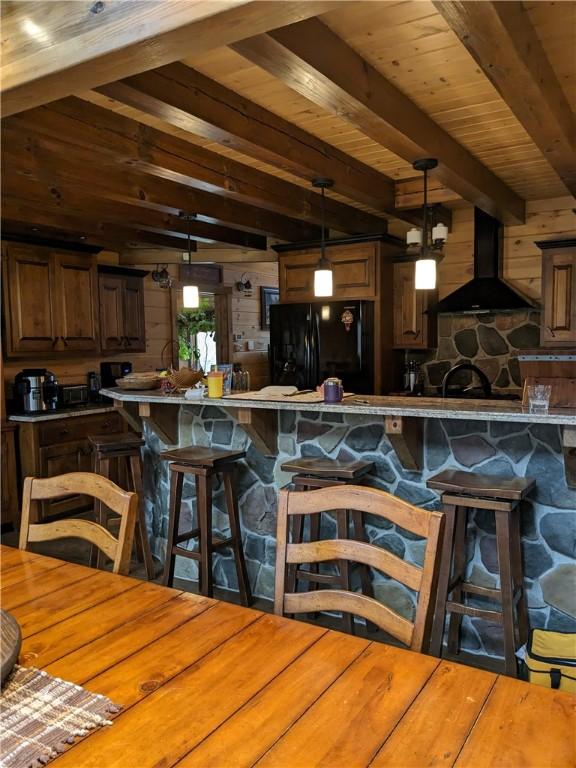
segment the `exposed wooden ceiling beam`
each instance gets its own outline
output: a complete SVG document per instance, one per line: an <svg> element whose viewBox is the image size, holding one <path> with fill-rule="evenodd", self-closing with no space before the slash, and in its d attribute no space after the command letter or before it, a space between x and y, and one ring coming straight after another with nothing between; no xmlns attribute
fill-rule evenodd
<svg viewBox="0 0 576 768"><path fill-rule="evenodd" d="M62 230L55 227L41 226L27 222L13 221L2 217L2 239L42 244L51 243L74 248L78 246L91 246L101 249L116 251L126 247L124 239L109 239L101 234L94 234L83 232L75 232L69 229Z"/></svg>
<svg viewBox="0 0 576 768"><path fill-rule="evenodd" d="M117 163L124 171L127 165L149 176L166 178L195 189L207 191L224 199L231 199L256 205L260 208L317 224L322 220L320 194L277 178L273 176L102 108L74 98L70 98L43 108L30 111L4 121L3 125L13 126L17 132L30 131L73 146L85 148L99 163L104 158ZM328 227L350 234L383 233L388 229L386 220L326 197L326 223Z"/></svg>
<svg viewBox="0 0 576 768"><path fill-rule="evenodd" d="M334 147L181 63L177 63L98 88L98 92L194 134L235 149L251 157L279 167L299 177L310 181L318 175L334 179L334 191L390 215L397 215L394 209L394 184L392 180Z"/></svg>
<svg viewBox="0 0 576 768"><path fill-rule="evenodd" d="M149 211L122 203L97 199L85 194L62 192L58 190L58 197L52 196L51 191L38 186L6 183L4 187L2 215L9 219L48 225L53 221L65 226L69 222L72 228L82 230L80 223L84 223L88 232L93 232L96 225L112 225L139 232L170 237L173 245L185 250L187 242L187 223L175 216L159 212ZM267 246L266 237L199 221L190 222L191 238L210 243L223 243L249 248L265 250Z"/></svg>
<svg viewBox="0 0 576 768"><path fill-rule="evenodd" d="M485 0L481 2L434 2L435 6L496 88L517 118L572 194L576 194L576 125L573 112L522 2L493 2ZM570 26L569 9L567 3L566 23Z"/></svg>
<svg viewBox="0 0 576 768"><path fill-rule="evenodd" d="M278 262L278 255L274 250L260 251L248 250L240 248L229 249L223 248L200 248L197 252L192 254L191 263L215 263L219 264L232 263L245 263ZM152 265L160 263L182 265L182 256L175 252L171 254L165 251L160 251L149 248L130 248L119 253L119 263L126 265Z"/></svg>
<svg viewBox="0 0 576 768"><path fill-rule="evenodd" d="M95 165L92 150L80 147L74 147L11 128L3 131L4 163L4 175L8 187L14 178L34 179L45 187L55 199L67 191L72 201L75 195L85 195L87 190L91 196L139 207L143 216L146 209L176 215L182 211L198 214L198 225L202 222L232 227L248 232L273 236L286 241L300 241L321 236L319 227L247 204L224 198L168 180L121 168L107 159Z"/></svg>
<svg viewBox="0 0 576 768"><path fill-rule="evenodd" d="M49 2L20 2L3 4L3 63L1 71L3 115L10 115L109 82L230 43L247 36L330 10L338 3L309 0L305 2L249 2L245 0L186 0L148 0L141 2L118 0L111 2L68 2L64 0L53 0Z"/></svg>
<svg viewBox="0 0 576 768"><path fill-rule="evenodd" d="M419 177L407 179L397 181L395 187L395 203L397 208L402 209L407 209L420 207L424 204L423 183L423 179L422 176ZM443 184L440 180L435 177L430 177L428 185L428 201L432 204L440 204L461 201L462 198Z"/></svg>
<svg viewBox="0 0 576 768"><path fill-rule="evenodd" d="M26 235L35 239L65 240L71 243L83 243L117 251L129 245L154 246L183 252L182 242L179 238L157 233L139 231L116 225L99 222L82 220L75 217L49 214L43 216L40 222L37 215L31 220L30 212L26 210L26 206L20 206L20 212L13 218L6 216L2 218L2 231L10 235Z"/></svg>
<svg viewBox="0 0 576 768"><path fill-rule="evenodd" d="M434 175L465 199L503 220L512 223L524 222L525 204L519 196L436 123L422 110L318 19L310 19L232 45L233 49L280 79L302 95L331 112L341 115L368 136L409 162L427 156L439 158L439 166Z"/></svg>

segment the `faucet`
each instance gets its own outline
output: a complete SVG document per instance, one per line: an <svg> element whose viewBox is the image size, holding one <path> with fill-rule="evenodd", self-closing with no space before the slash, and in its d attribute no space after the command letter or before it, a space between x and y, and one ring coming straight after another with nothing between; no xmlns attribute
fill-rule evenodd
<svg viewBox="0 0 576 768"><path fill-rule="evenodd" d="M456 373L462 370L470 370L476 373L480 380L483 390L485 398L490 399L492 392L492 388L489 380L485 373L476 366L470 363L461 363L451 368L446 374L442 382L442 397L446 398L447 396L448 385L450 381Z"/></svg>

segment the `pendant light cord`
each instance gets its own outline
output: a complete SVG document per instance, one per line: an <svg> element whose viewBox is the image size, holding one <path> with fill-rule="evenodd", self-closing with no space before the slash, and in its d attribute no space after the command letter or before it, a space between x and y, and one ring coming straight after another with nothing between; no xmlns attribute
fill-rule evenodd
<svg viewBox="0 0 576 768"><path fill-rule="evenodd" d="M426 168L424 171L424 205L422 249L422 255L425 256L428 254L428 192L427 186L428 182L428 171Z"/></svg>
<svg viewBox="0 0 576 768"><path fill-rule="evenodd" d="M326 262L325 253L325 189L323 186L321 190L322 202L322 218L321 241L321 262Z"/></svg>

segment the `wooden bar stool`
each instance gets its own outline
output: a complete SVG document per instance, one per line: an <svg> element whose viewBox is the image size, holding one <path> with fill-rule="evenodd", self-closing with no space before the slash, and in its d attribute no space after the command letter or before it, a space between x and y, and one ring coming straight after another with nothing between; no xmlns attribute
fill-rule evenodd
<svg viewBox="0 0 576 768"><path fill-rule="evenodd" d="M176 554L199 561L199 587L202 595L213 597L212 554L214 549L230 546L233 550L242 605L249 606L253 601L243 551L238 505L234 476L236 462L246 456L244 451L229 451L197 446L163 452L160 457L171 462L169 466L171 472L168 538L163 580L164 585L172 586ZM215 474L221 474L223 480L226 502L230 522L231 536L225 540L212 535L212 479ZM195 477L198 527L181 533L179 529L183 482L186 473ZM194 552L177 545L195 538L199 539L199 548Z"/></svg>
<svg viewBox="0 0 576 768"><path fill-rule="evenodd" d="M146 442L137 434L127 432L118 434L89 435L88 439L94 449L94 472L114 481L126 490L136 492L139 502L135 533L136 550L140 560L144 565L147 579L151 580L155 579L155 568L146 528L142 488L142 467L140 449ZM107 528L108 520L108 510L102 502L97 500L95 504L96 518L100 525ZM91 564L101 566L102 554L93 550Z"/></svg>
<svg viewBox="0 0 576 768"><path fill-rule="evenodd" d="M528 495L535 486L535 479L518 477L500 478L458 470L445 470L426 481L428 487L442 492L441 499L446 522L438 583L436 606L431 635L430 654L441 656L446 612L450 614L448 633L448 651L454 655L460 652L460 627L463 614L503 624L504 637L504 673L511 676L517 677L516 649L527 641L528 623L526 601L523 586L519 509L519 502ZM487 588L466 581L466 534L468 510L480 508L495 511L496 539L500 577L500 588ZM485 610L465 604L465 594L476 595L498 601L502 610Z"/></svg>
<svg viewBox="0 0 576 768"><path fill-rule="evenodd" d="M286 472L293 472L292 482L296 490L304 491L335 486L356 484L374 467L373 462L354 460L346 461L316 458L300 458L288 461L281 465L281 469ZM309 564L308 569L292 565L288 566L287 577L287 590L295 592L298 581L306 581L308 590L314 585L323 584L349 590L351 589L350 577L351 573L350 562L346 560L337 560L338 574L320 573L318 563ZM362 511L342 509L332 511L336 521L337 539L348 539L351 517L355 540L366 541ZM291 536L292 543L299 543L303 542L304 524L304 514L292 517ZM362 592L370 597L374 595L368 566L360 565ZM320 515L310 515L309 520L310 541L320 541ZM354 630L353 615L345 612L342 616L342 623L346 632L353 634Z"/></svg>

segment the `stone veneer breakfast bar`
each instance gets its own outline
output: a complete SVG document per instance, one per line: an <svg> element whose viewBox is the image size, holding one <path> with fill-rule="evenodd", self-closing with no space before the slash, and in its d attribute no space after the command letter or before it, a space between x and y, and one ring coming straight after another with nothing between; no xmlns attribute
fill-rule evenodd
<svg viewBox="0 0 576 768"><path fill-rule="evenodd" d="M531 626L576 632L576 476L576 409L560 409L544 415L529 414L519 403L497 401L378 397L352 397L337 405L298 402L289 397L280 402L230 398L189 401L181 396L103 389L132 425L145 431L144 479L147 522L154 554L164 561L169 494L167 465L158 456L167 446L208 445L241 448L248 452L238 472L238 487L246 557L254 595L273 597L277 490L291 480L279 467L287 459L301 456L366 459L374 462L374 470L364 481L427 509L438 504L438 497L425 486L428 477L450 466L495 475L533 476L538 483L535 494L521 506L524 571ZM489 587L496 584L497 558L493 515L477 509L473 522L477 533L470 564L475 582ZM405 532L369 519L366 528L369 540L419 564L424 544ZM463 649L469 652L501 656L501 626L465 616L463 623ZM375 594L408 615L414 605L410 592L400 584L375 575ZM215 555L214 583L225 588L237 589L232 555ZM227 524L221 490L216 487L214 521L216 529ZM178 558L176 576L196 580L196 563ZM194 487L185 485L183 519L194 514Z"/></svg>

